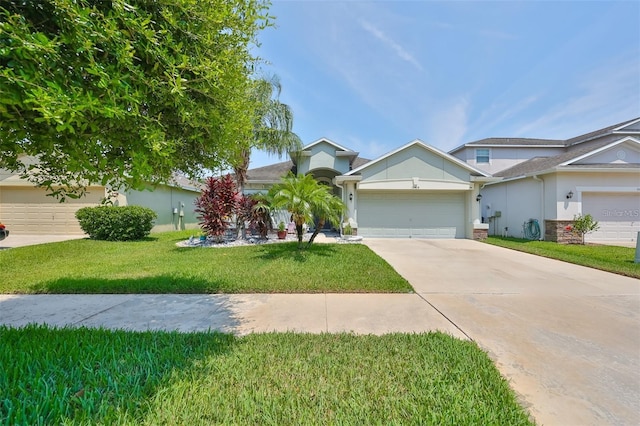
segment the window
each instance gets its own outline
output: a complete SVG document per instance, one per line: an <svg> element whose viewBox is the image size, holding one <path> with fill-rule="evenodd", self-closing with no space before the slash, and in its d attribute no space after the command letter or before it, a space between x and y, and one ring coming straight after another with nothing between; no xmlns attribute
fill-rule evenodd
<svg viewBox="0 0 640 426"><path fill-rule="evenodd" d="M477 149L476 150L476 163L489 163L490 161L490 149L488 148L479 148Z"/></svg>

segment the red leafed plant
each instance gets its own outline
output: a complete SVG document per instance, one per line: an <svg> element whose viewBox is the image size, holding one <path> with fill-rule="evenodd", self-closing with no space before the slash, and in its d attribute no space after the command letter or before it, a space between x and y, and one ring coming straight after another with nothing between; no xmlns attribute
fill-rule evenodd
<svg viewBox="0 0 640 426"><path fill-rule="evenodd" d="M194 201L196 206L195 211L198 215L201 227L209 236L218 237L222 236L228 228L231 220L238 208L238 202L242 197L238 192L234 181L231 176L228 174L220 178L211 177L206 180L206 186L203 190L201 196Z"/></svg>

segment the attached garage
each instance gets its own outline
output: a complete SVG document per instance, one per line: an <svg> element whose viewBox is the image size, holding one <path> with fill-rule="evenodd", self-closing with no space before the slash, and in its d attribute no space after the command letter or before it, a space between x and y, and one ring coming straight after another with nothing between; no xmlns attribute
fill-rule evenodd
<svg viewBox="0 0 640 426"><path fill-rule="evenodd" d="M607 193L585 192L582 196L582 208L583 214L590 214L599 224L599 229L585 236L585 242L630 241L634 241L640 229L640 193L625 193L617 192Z"/></svg>
<svg viewBox="0 0 640 426"><path fill-rule="evenodd" d="M358 193L358 234L367 237L443 238L465 238L465 206L466 192L366 192Z"/></svg>
<svg viewBox="0 0 640 426"><path fill-rule="evenodd" d="M99 205L104 195L104 189L100 187L90 188L87 195L79 199L67 199L64 203L60 203L56 198L47 195L43 189L24 186L0 186L0 221L5 224L12 234L84 234L75 217L75 212L82 207Z"/></svg>

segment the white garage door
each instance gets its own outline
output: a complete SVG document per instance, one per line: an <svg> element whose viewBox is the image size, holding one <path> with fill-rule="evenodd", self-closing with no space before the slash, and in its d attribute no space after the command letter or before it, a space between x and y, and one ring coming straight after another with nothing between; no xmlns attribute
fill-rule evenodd
<svg viewBox="0 0 640 426"><path fill-rule="evenodd" d="M31 188L24 188L0 187L0 220L12 234L83 234L74 213L81 207L98 205L104 196L104 190L100 188L90 188L90 193L78 200L68 199L62 204L56 198L47 196L43 189Z"/></svg>
<svg viewBox="0 0 640 426"><path fill-rule="evenodd" d="M359 192L358 197L358 234L367 237L397 237L420 238L465 238L465 202L464 193L373 193Z"/></svg>
<svg viewBox="0 0 640 426"><path fill-rule="evenodd" d="M585 242L629 242L636 241L637 233L640 232L640 194L636 193L583 193L582 200L582 206L583 214L591 214L599 223L599 229L585 236Z"/></svg>

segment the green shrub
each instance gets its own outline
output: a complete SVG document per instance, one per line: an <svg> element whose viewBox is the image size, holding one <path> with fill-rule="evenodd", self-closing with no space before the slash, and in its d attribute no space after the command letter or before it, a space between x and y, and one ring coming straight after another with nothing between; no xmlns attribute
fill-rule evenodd
<svg viewBox="0 0 640 426"><path fill-rule="evenodd" d="M582 245L584 242L585 234L599 229L599 225L598 221L595 221L591 215L587 214L583 216L578 214L579 215L574 215L573 231L580 235L582 240Z"/></svg>
<svg viewBox="0 0 640 426"><path fill-rule="evenodd" d="M87 207L79 209L76 213L76 217L79 221L80 226L84 232L88 234L92 239L114 241L124 241L141 239L149 234L153 226L153 221L157 216L155 212L149 208L138 206L126 206L122 207L110 206L101 206L99 207Z"/></svg>

